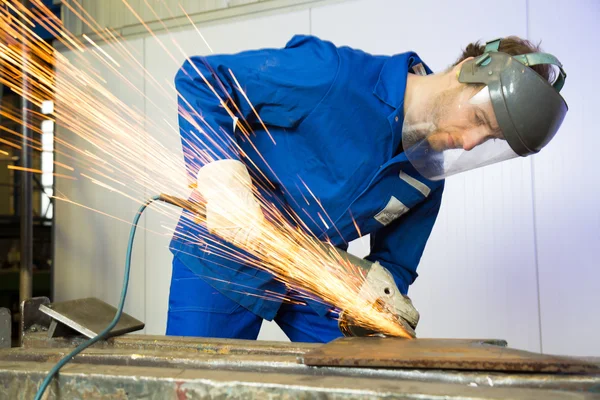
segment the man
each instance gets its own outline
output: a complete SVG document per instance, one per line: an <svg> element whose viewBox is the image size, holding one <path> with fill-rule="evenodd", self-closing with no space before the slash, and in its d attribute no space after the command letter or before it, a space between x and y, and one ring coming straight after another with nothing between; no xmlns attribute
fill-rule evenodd
<svg viewBox="0 0 600 400"><path fill-rule="evenodd" d="M371 251L367 259L383 266L403 295L417 277L417 267L440 208L445 176L514 157L535 154L553 138L568 108L559 93L566 75L555 57L540 52L528 42L515 37L468 46L456 63L446 71L434 74L414 51L390 56L376 56L348 47L339 47L313 36L296 36L282 49L262 49L235 54L193 57L182 66L175 79L180 108L179 123L188 174L207 206L207 224L194 224L194 217L184 212L171 246L174 255L167 334L178 335L256 339L263 319L275 320L292 341L327 342L341 335L333 307L316 299L305 300L305 306L281 300L295 294L270 274L230 256L232 244L244 250L261 244L259 225L265 221L256 193L265 201L298 216L313 235L345 251L348 243L361 235L371 234ZM195 239L212 237L210 252ZM560 68L554 84L551 65Z"/></svg>

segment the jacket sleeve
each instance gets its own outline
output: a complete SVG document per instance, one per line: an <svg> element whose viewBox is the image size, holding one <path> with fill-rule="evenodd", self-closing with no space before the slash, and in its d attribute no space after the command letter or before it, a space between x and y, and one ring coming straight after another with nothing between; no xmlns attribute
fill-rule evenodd
<svg viewBox="0 0 600 400"><path fill-rule="evenodd" d="M391 272L399 289L403 294L407 294L408 288L418 277L417 268L439 212L444 183L434 190L427 199L414 207L399 219L371 235L371 250L369 255L365 258L371 261L377 261Z"/></svg>
<svg viewBox="0 0 600 400"><path fill-rule="evenodd" d="M236 144L245 129L260 127L256 113L265 125L286 128L294 128L310 113L326 94L335 78L339 62L336 48L332 43L320 40L315 37L296 35L283 48L254 50L231 54L190 57L181 67L175 77L175 86L178 96L178 116L179 128L188 176L193 180L203 163L225 158L240 159ZM245 127L234 129L234 118L239 118L238 126ZM262 129L256 129L256 134L268 134Z"/></svg>

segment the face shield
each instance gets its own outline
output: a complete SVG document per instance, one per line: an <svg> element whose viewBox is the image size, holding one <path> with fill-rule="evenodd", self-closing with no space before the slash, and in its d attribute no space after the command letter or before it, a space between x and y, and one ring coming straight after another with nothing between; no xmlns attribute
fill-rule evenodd
<svg viewBox="0 0 600 400"><path fill-rule="evenodd" d="M497 51L499 41L488 42L484 56L463 63L458 78L460 83L469 83L441 92L427 104L405 111L402 135L402 145L408 159L419 173L430 180L439 180L455 174L521 156L527 156L538 152L553 138L562 123L568 107L559 92L566 76L559 61L549 54L541 53L513 56ZM538 64L555 64L561 69L557 79L552 85L528 66Z"/></svg>
<svg viewBox="0 0 600 400"><path fill-rule="evenodd" d="M491 101L488 86L474 90L470 88L461 88L444 92L427 107L422 108L418 111L409 109L405 115L402 136L403 147L408 159L420 174L431 180L439 180L454 174L517 157L518 155L509 145L498 122Z"/></svg>

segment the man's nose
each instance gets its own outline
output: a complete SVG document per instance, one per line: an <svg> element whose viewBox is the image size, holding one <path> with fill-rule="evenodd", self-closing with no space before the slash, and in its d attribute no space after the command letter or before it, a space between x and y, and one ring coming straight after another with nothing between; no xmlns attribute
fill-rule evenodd
<svg viewBox="0 0 600 400"><path fill-rule="evenodd" d="M462 140L463 149L466 151L469 151L485 141L486 135L479 132L475 130L470 130L472 131L468 131L463 135Z"/></svg>

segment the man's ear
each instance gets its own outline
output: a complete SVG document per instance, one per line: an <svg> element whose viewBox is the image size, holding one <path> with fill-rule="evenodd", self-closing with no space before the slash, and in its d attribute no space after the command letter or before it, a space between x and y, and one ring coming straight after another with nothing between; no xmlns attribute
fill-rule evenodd
<svg viewBox="0 0 600 400"><path fill-rule="evenodd" d="M460 73L460 71L464 63L470 60L474 59L474 57L468 57L453 67L451 75L456 78L457 80Z"/></svg>

